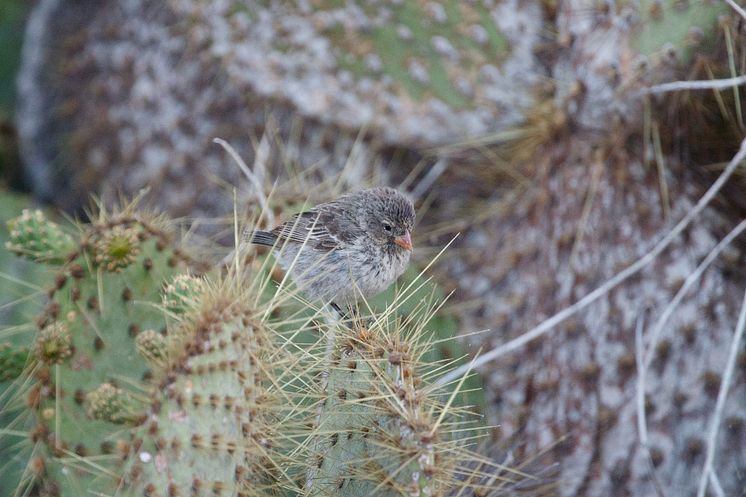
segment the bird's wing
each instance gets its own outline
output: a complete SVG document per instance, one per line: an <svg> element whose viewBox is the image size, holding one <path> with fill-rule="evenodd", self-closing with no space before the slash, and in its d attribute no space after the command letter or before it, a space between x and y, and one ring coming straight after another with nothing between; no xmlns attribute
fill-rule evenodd
<svg viewBox="0 0 746 497"><path fill-rule="evenodd" d="M304 243L316 249L329 251L338 247L341 242L349 241L351 234L343 231L339 217L335 215L333 211L320 206L320 208L315 208L295 215L284 223L273 229L272 233L277 236L280 242L291 242Z"/></svg>

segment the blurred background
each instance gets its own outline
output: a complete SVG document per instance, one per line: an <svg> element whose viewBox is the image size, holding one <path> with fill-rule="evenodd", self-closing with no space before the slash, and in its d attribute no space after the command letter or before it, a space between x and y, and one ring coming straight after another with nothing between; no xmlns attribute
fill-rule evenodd
<svg viewBox="0 0 746 497"><path fill-rule="evenodd" d="M453 294L443 311L469 357L509 341L586 295L643 255L689 212L737 151L745 134L742 80L713 89L646 90L673 81L733 79L746 73L745 21L734 2L699 0L493 0L407 0L254 2L249 0L0 0L0 216L4 222L31 204L81 217L92 193L107 202L145 192L146 201L217 243L231 243L234 194L240 215L257 206L256 184L270 193L277 217L286 206L307 200L313 203L371 185L386 184L405 190L417 204L416 265L421 268L455 235L458 239L433 268L440 287ZM488 424L497 426L491 439L520 459L542 454L546 465L558 464L556 495L695 495L710 444L706 438L727 360L735 346L737 360L715 438L712 495L746 495L746 344L732 341L745 284L744 239L736 237L684 296L655 338L649 332L698 265L746 214L746 175L741 167L713 200L649 267L539 338L479 368L484 396L478 402ZM650 358L643 396L648 435L643 444L638 430L638 351ZM226 140L246 162L252 182L215 138ZM3 273L27 277L16 259L0 259Z"/></svg>

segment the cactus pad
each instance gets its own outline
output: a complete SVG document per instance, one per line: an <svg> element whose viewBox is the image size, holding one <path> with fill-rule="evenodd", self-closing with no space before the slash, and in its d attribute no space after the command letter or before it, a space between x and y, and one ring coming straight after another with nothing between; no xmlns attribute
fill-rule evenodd
<svg viewBox="0 0 746 497"><path fill-rule="evenodd" d="M269 339L263 327L239 301L208 299L207 305L201 298L198 313L183 321L169 350L170 364L156 374L159 394L152 403L147 422L135 431L131 451L124 474L121 495L189 495L197 488L200 495L251 496L264 494L260 488L272 480L274 467L270 456L274 443L273 427L266 423L274 406L266 387L267 374L274 367L264 362L271 351Z"/></svg>
<svg viewBox="0 0 746 497"><path fill-rule="evenodd" d="M419 359L418 345L411 339L403 339L400 333L375 323L370 327L356 324L351 330L343 331L333 358L324 400L319 417L314 459L315 466L309 473L308 486L321 495L356 496L378 495L387 497L431 495L443 495L448 489L454 460L442 443L441 415L445 411L423 389L423 379L418 375Z"/></svg>
<svg viewBox="0 0 746 497"><path fill-rule="evenodd" d="M658 60L673 57L686 64L691 58L695 50L713 40L717 32L716 28L719 16L728 12L729 8L725 2L693 1L645 0L640 2L638 34L631 38L633 46L640 54Z"/></svg>
<svg viewBox="0 0 746 497"><path fill-rule="evenodd" d="M58 270L54 286L49 292L49 302L35 321L40 330L33 350L39 366L27 403L36 410L38 423L34 438L46 443L48 450L44 457L45 481L54 482L63 495L80 495L83 488L105 492L111 488L111 477L103 477L117 465L109 455L114 445L125 443L121 424L132 425L141 419L137 400L152 374L151 365L138 351L137 335L143 330L166 330L166 319L161 308L161 290L175 275L191 266L191 260L175 247L172 236L162 221L152 216L135 214L131 207L114 214L102 214L95 224L81 227L80 241L70 249L64 245L65 254L53 254L49 260L68 261ZM142 338L140 344L153 344Z"/></svg>

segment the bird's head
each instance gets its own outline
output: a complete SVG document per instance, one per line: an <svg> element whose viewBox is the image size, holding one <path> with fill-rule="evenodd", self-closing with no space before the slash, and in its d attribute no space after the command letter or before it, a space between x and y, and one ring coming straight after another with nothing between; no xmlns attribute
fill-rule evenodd
<svg viewBox="0 0 746 497"><path fill-rule="evenodd" d="M376 188L370 190L371 194L365 201L367 231L375 243L381 246L388 246L391 250L412 251L411 232L413 228L415 219L415 211L412 202L400 192L390 188Z"/></svg>

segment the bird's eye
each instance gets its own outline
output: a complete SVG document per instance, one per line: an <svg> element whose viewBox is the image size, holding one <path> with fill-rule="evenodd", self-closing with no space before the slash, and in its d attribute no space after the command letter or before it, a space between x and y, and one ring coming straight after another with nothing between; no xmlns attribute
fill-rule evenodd
<svg viewBox="0 0 746 497"><path fill-rule="evenodd" d="M387 232L391 232L392 230L392 226L390 224L384 223L383 225L383 229Z"/></svg>

